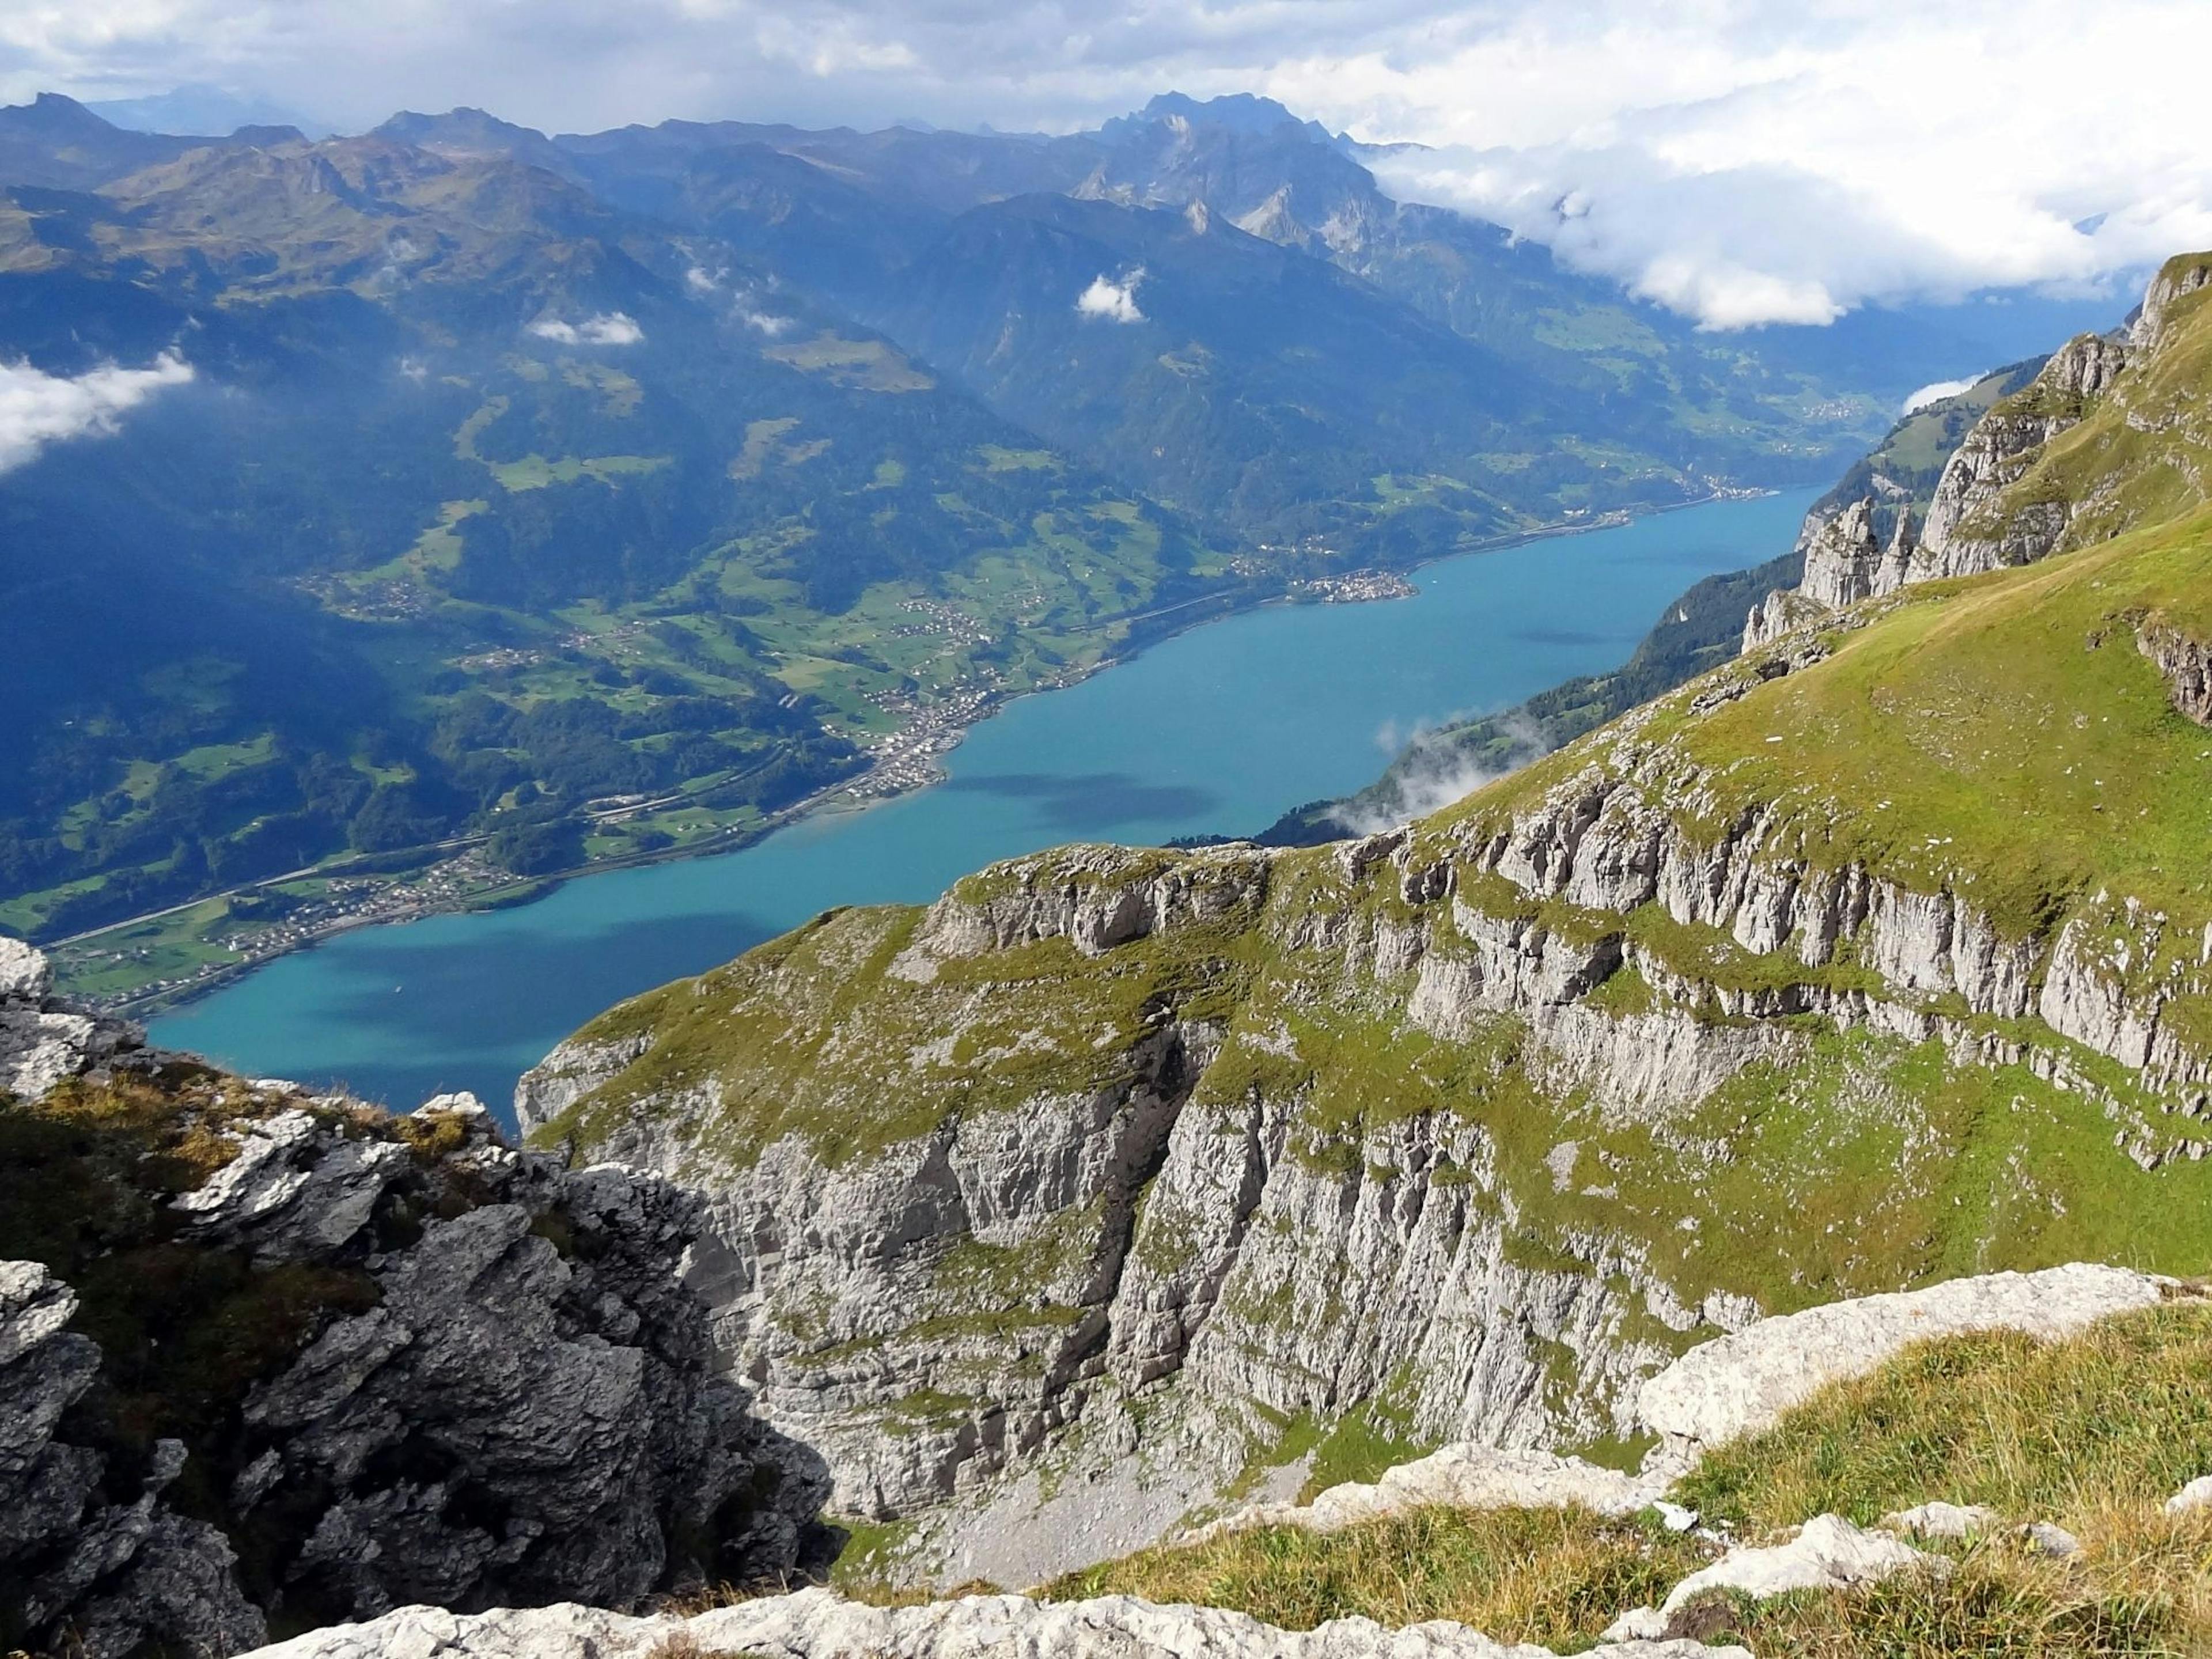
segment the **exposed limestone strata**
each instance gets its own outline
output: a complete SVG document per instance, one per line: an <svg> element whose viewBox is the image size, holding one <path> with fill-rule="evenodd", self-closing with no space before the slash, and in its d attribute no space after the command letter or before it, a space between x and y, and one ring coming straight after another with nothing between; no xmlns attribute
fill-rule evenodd
<svg viewBox="0 0 2212 1659"><path fill-rule="evenodd" d="M1921 891L1858 863L1814 863L1787 811L1705 814L1715 781L1632 722L1545 787L1368 842L1290 855L1236 848L1182 855L1083 848L1017 861L963 883L923 915L858 911L586 1031L524 1083L519 1109L547 1133L654 1164L709 1190L712 1224L694 1260L724 1350L771 1420L830 1458L842 1511L914 1521L942 1572L1021 1582L1146 1540L1228 1480L1281 1424L1384 1403L1405 1439L1531 1449L1636 1431L1635 1389L1715 1314L1773 1294L1702 1260L1668 1214L1632 1220L1615 1207L1656 1168L1578 1162L1574 1123L1654 1144L1692 1182L1728 1165L1741 1125L1692 1127L1747 1076L1804 1076L1837 1032L1942 1052L1939 1067L2005 1068L2048 1079L2142 1164L2180 1148L2151 1100L2201 1111L2207 1056L2160 1012L2185 982L2147 983L2130 964L2157 953L2166 921L2101 898L2042 933L2013 933L1950 886ZM1121 1482L1151 1453L1168 1496L1149 1500ZM1061 1507L1053 1526L1017 1526L1005 1504ZM2119 1093L2084 1069L2097 1056L2130 1070ZM1539 1222L1564 1205L1590 1219Z"/></svg>
<svg viewBox="0 0 2212 1659"><path fill-rule="evenodd" d="M769 1655L783 1659L1000 1659L1014 1653L1035 1659L1553 1659L1551 1650L1529 1644L1500 1644L1463 1626L1438 1620L1392 1631L1361 1617L1329 1621L1310 1632L1289 1632L1224 1609L1157 1605L1123 1595L1055 1604L1015 1596L978 1596L907 1607L880 1608L844 1601L826 1591L811 1590L744 1603L690 1618L629 1619L575 1607L469 1616L426 1607L403 1609L371 1624L326 1629L258 1652L252 1659L639 1659L654 1651ZM1741 1647L1709 1647L1695 1640L1632 1640L1590 1648L1590 1659L1751 1659Z"/></svg>

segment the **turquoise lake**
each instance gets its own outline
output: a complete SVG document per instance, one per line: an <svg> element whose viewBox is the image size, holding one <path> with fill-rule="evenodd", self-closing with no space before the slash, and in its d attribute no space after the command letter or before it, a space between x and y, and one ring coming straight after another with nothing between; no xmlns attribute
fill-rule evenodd
<svg viewBox="0 0 2212 1659"><path fill-rule="evenodd" d="M736 853L580 878L528 907L360 930L280 960L152 1024L155 1042L202 1053L247 1073L345 1085L362 1097L406 1108L441 1090L468 1088L504 1111L517 1075L580 1024L626 996L714 965L835 904L926 900L980 865L1072 839L1148 844L1195 833L1256 833L1295 804L1355 790L1378 775L1407 733L1453 715L1498 709L1571 676L1617 665L1675 596L1705 574L1753 565L1787 550L1814 491L1696 507L1611 528L1445 561L1417 572L1418 598L1359 605L1269 607L1193 629L1067 690L1021 698L968 732L942 786L859 812L810 819Z"/></svg>

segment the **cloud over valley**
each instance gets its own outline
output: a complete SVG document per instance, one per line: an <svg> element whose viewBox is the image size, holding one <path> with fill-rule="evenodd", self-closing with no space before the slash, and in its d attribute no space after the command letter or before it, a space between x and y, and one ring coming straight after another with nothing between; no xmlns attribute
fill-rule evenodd
<svg viewBox="0 0 2212 1659"><path fill-rule="evenodd" d="M48 445L72 439L114 435L126 413L163 389L192 381L196 372L180 356L165 352L143 369L106 364L74 377L49 374L27 363L0 363L0 472L10 471L34 459Z"/></svg>

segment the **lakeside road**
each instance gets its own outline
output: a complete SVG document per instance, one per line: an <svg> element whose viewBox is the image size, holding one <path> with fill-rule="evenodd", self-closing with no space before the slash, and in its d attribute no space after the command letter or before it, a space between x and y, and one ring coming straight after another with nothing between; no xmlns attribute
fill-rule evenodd
<svg viewBox="0 0 2212 1659"><path fill-rule="evenodd" d="M1370 781L1417 726L1516 702L1539 689L1621 662L1670 601L1705 575L1763 562L1790 544L1812 491L1641 518L1632 524L1425 566L1417 596L1383 603L1269 605L1157 641L1060 690L1005 699L944 757L940 786L905 791L850 812L831 801L739 851L593 874L525 905L353 930L268 964L154 1021L155 1042L209 1054L253 1073L346 1083L366 1096L402 1107L456 1086L502 1103L516 1075L578 1024L629 994L710 968L825 909L848 904L927 902L958 877L994 860L1075 840L1158 844L1182 836L1254 832L1298 802L1348 792Z"/></svg>

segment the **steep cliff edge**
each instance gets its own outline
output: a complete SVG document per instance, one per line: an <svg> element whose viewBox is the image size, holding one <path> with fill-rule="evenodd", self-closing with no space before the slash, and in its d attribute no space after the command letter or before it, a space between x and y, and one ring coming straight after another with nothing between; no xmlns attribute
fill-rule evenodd
<svg viewBox="0 0 2212 1659"><path fill-rule="evenodd" d="M711 1373L704 1310L677 1271L701 1224L698 1201L660 1178L612 1168L578 1170L501 1145L483 1108L465 1096L438 1099L410 1118L145 1051L129 1029L103 1025L52 1004L37 953L0 941L6 994L0 1020L0 1651L232 1653L276 1634L424 1600L465 1609L573 1600L623 1607L685 1583L781 1578L820 1553L811 1524L828 1486L819 1462L750 1416L744 1395Z"/></svg>
<svg viewBox="0 0 2212 1659"><path fill-rule="evenodd" d="M1996 401L1953 452L1919 514L1874 478L1861 497L1806 527L1804 580L1798 588L1771 596L1751 614L1744 641L1748 652L1863 599L1888 594L1910 583L1980 574L2103 541L2130 529L2172 520L2212 499L2212 420L2203 397L2212 380L2212 313L2202 295L2212 277L2212 255L2190 254L2170 259L2154 278L2131 324L2111 336L2081 335L2049 358L2028 384Z"/></svg>
<svg viewBox="0 0 2212 1659"><path fill-rule="evenodd" d="M664 988L589 1025L526 1079L517 1105L539 1139L656 1166L709 1193L708 1234L693 1257L721 1349L771 1421L829 1457L840 1510L901 1528L908 1561L944 1577L1023 1581L1124 1549L1228 1497L1289 1496L1306 1476L1443 1441L1630 1450L1646 1435L1635 1385L1701 1335L1826 1299L1991 1268L2115 1257L2179 1273L2212 1262L2212 746L2192 715L2212 626L2212 520L2201 516L1970 582L1911 584L1692 684L1403 832L1304 852L1061 849L970 877L931 908L838 911L710 975Z"/></svg>

